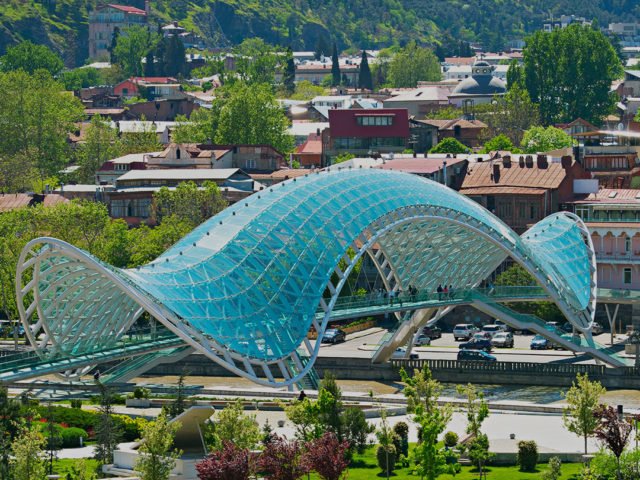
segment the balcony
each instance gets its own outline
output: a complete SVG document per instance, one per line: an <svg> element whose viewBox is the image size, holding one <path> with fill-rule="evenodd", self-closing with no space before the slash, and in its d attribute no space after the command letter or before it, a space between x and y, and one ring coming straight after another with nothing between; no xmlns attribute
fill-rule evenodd
<svg viewBox="0 0 640 480"><path fill-rule="evenodd" d="M596 252L596 259L598 264L604 263L619 264L640 264L640 251L633 252L622 253L618 252Z"/></svg>

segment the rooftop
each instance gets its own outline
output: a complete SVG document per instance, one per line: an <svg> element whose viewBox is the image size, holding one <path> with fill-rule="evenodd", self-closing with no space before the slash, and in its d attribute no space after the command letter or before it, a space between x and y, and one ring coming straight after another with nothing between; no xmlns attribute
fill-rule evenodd
<svg viewBox="0 0 640 480"><path fill-rule="evenodd" d="M225 180L242 170L236 168L229 169L168 169L146 170L133 170L126 173L119 178L117 182L135 181L140 180Z"/></svg>
<svg viewBox="0 0 640 480"><path fill-rule="evenodd" d="M142 10L138 8L132 6L113 4L108 4L107 6L124 12L129 14L142 15L146 15L146 14L145 10Z"/></svg>
<svg viewBox="0 0 640 480"><path fill-rule="evenodd" d="M448 97L450 92L449 88L445 87L429 86L415 89L408 92L404 92L385 101L385 103L416 101L420 102L425 101L448 101Z"/></svg>
<svg viewBox="0 0 640 480"><path fill-rule="evenodd" d="M538 167L535 156L532 167L520 167L517 157L511 157L511 168L504 168L502 160L474 163L469 165L460 193L467 193L467 189L476 189L482 187L497 187L501 189L505 187L520 187L528 189L540 188L545 189L557 189L566 177L566 171L560 163L547 163L546 169ZM499 169L499 176L494 178L494 165Z"/></svg>
<svg viewBox="0 0 640 480"><path fill-rule="evenodd" d="M442 169L444 160L441 158L395 158L392 160L387 160L383 163L374 167L386 170L394 170L416 174L432 174ZM466 158L446 158L447 166L451 166L466 161Z"/></svg>

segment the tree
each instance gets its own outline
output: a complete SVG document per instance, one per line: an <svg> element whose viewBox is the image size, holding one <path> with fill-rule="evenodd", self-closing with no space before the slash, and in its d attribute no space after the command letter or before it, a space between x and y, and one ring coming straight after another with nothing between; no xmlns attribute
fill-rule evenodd
<svg viewBox="0 0 640 480"><path fill-rule="evenodd" d="M173 190L163 187L153 195L153 215L157 222L161 223L165 217L174 215L190 224L194 227L226 208L227 203L222 196L219 188L215 182L204 182L202 190L193 182L182 182Z"/></svg>
<svg viewBox="0 0 640 480"><path fill-rule="evenodd" d="M438 438L446 428L451 418L452 410L450 406L439 406L438 401L442 388L441 384L434 379L429 368L425 366L422 370L414 370L414 376L410 378L404 369L399 370L402 381L406 386L403 392L407 400L407 413L414 413L414 419L419 426L419 442L412 452L412 456L417 466L416 472L429 480L434 480L441 474L452 471L453 466L447 462L447 453L438 446Z"/></svg>
<svg viewBox="0 0 640 480"><path fill-rule="evenodd" d="M331 54L331 47L325 35L320 35L316 43L316 48L314 52L314 56L315 60L320 60L322 56L327 57Z"/></svg>
<svg viewBox="0 0 640 480"><path fill-rule="evenodd" d="M578 374L571 387L565 395L567 406L563 411L563 422L565 426L570 432L583 437L584 441L584 451L586 456L588 447L587 442L588 438L594 434L599 423L597 418L594 417L594 413L600 402L600 398L607 390L597 381L590 381L587 374L582 375Z"/></svg>
<svg viewBox="0 0 640 480"><path fill-rule="evenodd" d="M100 389L100 400L99 415L95 430L95 437L96 441L95 450L95 457L101 465L109 464L113 463L113 453L117 447L119 440L121 436L119 428L113 417L112 396L111 391L107 388L97 379L98 386Z"/></svg>
<svg viewBox="0 0 640 480"><path fill-rule="evenodd" d="M470 384L466 386L457 386L457 393L466 397L467 401L466 405L467 421L467 427L466 432L477 437L481 434L481 426L484 420L488 417L489 413L488 405L484 399L483 393L478 391L474 385Z"/></svg>
<svg viewBox="0 0 640 480"><path fill-rule="evenodd" d="M294 92L296 87L295 82L295 65L291 48L287 48L286 55L285 65L283 73L283 84L286 94L290 97Z"/></svg>
<svg viewBox="0 0 640 480"><path fill-rule="evenodd" d="M515 85L503 96L496 96L492 102L476 107L476 117L480 120L487 124L488 135L492 137L499 135L506 135L515 147L521 145L522 138L524 131L534 126L539 124L539 115L537 105L532 102L526 90Z"/></svg>
<svg viewBox="0 0 640 480"><path fill-rule="evenodd" d="M80 147L79 155L80 171L80 180L84 183L95 183L95 174L106 161L115 157L119 154L119 148L117 132L110 124L99 115L92 116L91 122L86 132L86 140Z"/></svg>
<svg viewBox="0 0 640 480"><path fill-rule="evenodd" d="M175 393L176 393L175 398L169 406L168 405L167 412L172 419L183 413L186 409L188 405L185 399L185 384L186 372L182 371L177 383Z"/></svg>
<svg viewBox="0 0 640 480"><path fill-rule="evenodd" d="M479 473L479 478L482 479L484 467L489 460L494 456L489 450L489 441L486 434L481 433L469 442L468 449L468 454L471 462L477 466Z"/></svg>
<svg viewBox="0 0 640 480"><path fill-rule="evenodd" d="M526 153L548 152L554 150L571 147L573 144L573 139L562 130L552 126L546 128L542 127L533 127L525 132L522 141L522 147Z"/></svg>
<svg viewBox="0 0 640 480"><path fill-rule="evenodd" d="M142 26L133 26L126 29L118 35L113 53L116 57L116 60L126 77L141 76L143 73L143 69L142 60L150 51L154 49L159 39L155 33L151 33L148 29Z"/></svg>
<svg viewBox="0 0 640 480"><path fill-rule="evenodd" d="M8 389L4 386L0 386L0 480L10 480L9 463L11 450L10 445L15 438L18 431L18 422L20 415L20 406L18 402L8 396Z"/></svg>
<svg viewBox="0 0 640 480"><path fill-rule="evenodd" d="M209 435L210 439L210 447L214 449L219 449L223 448L224 442L229 442L241 449L254 449L261 437L260 428L255 418L255 415L245 415L242 402L239 398L234 402L230 403L216 416Z"/></svg>
<svg viewBox="0 0 640 480"><path fill-rule="evenodd" d="M284 438L276 435L272 439L265 447L258 460L258 470L263 473L266 480L297 480L303 475L309 472L309 468L303 458L303 447L298 440L287 440Z"/></svg>
<svg viewBox="0 0 640 480"><path fill-rule="evenodd" d="M341 74L339 65L339 61L337 47L334 41L332 52L332 62L331 73L332 77L331 86L335 87L336 86L340 85L341 81Z"/></svg>
<svg viewBox="0 0 640 480"><path fill-rule="evenodd" d="M43 453L46 444L46 440L40 431L36 428L23 423L19 431L11 445L11 480L44 480L46 477L46 462Z"/></svg>
<svg viewBox="0 0 640 480"><path fill-rule="evenodd" d="M59 74L62 70L64 66L62 59L45 45L37 45L29 41L23 41L14 46L8 47L4 56L0 57L0 71L7 72L22 70L28 74L32 75L39 70L45 70L52 76Z"/></svg>
<svg viewBox="0 0 640 480"><path fill-rule="evenodd" d="M371 71L368 62L368 56L365 49L364 51L363 49L360 65L358 84L358 87L361 89L373 90L373 81Z"/></svg>
<svg viewBox="0 0 640 480"><path fill-rule="evenodd" d="M304 455L303 459L306 464L308 469L316 471L322 480L339 480L343 477L343 473L347 470L349 463L347 456L349 445L347 441L340 442L334 434L330 432L326 432L323 436L308 443L306 447L307 452Z"/></svg>
<svg viewBox="0 0 640 480"><path fill-rule="evenodd" d="M327 370L320 384L318 395L319 421L323 424L327 431L334 433L341 442L343 439L343 421L342 417L343 411L343 407L341 390L337 384L335 375Z"/></svg>
<svg viewBox="0 0 640 480"><path fill-rule="evenodd" d="M269 86L264 84L249 85L239 82L224 89L214 102L212 109L194 117L203 138L212 139L215 143L224 144L230 144L271 145L277 150L284 153L291 151L293 147L293 139L287 132L289 122L282 108L277 101ZM199 109L199 112L207 109Z"/></svg>
<svg viewBox="0 0 640 480"><path fill-rule="evenodd" d="M524 51L524 80L531 99L540 106L541 119L545 125L560 122L567 122L581 118L597 124L611 111L614 101L610 89L611 83L622 74L622 66L612 45L605 35L586 26L574 24L566 28L556 29L551 32L538 31L527 39Z"/></svg>
<svg viewBox="0 0 640 480"><path fill-rule="evenodd" d="M388 423L387 418L387 414L385 410L381 409L380 414L381 421L378 429L375 433L379 444L376 454L378 465L383 473L385 474L387 479L389 478L394 469L397 458L397 452L395 448L395 442L396 438L395 433Z"/></svg>
<svg viewBox="0 0 640 480"><path fill-rule="evenodd" d="M62 439L59 428L55 423L52 405L50 402L47 409L46 428L46 452L48 459L48 474L53 476L53 466L54 460L57 460L57 452L62 448Z"/></svg>
<svg viewBox="0 0 640 480"><path fill-rule="evenodd" d="M236 75L242 83L250 85L256 85L265 84L270 87L274 82L275 72L281 58L280 53L271 45L258 38L247 38L233 50L236 57ZM226 83L234 83L235 78L231 77L226 79Z"/></svg>
<svg viewBox="0 0 640 480"><path fill-rule="evenodd" d="M175 467L177 459L182 453L172 448L175 435L180 427L180 422L175 422L169 423L167 416L161 413L155 421L149 422L143 427L142 438L142 442L139 448L140 452L134 468L136 473L140 475L140 480L168 480L172 471Z"/></svg>
<svg viewBox="0 0 640 480"><path fill-rule="evenodd" d="M456 139L452 137L448 137L443 139L435 146L430 150L430 153L441 153L460 154L469 153L471 150Z"/></svg>
<svg viewBox="0 0 640 480"><path fill-rule="evenodd" d="M61 84L55 81L48 72L39 69L33 76L23 71L15 71L0 75L0 169L3 161L7 161L10 168L0 173L0 186L6 191L8 186L27 182L29 178L37 175L42 180L57 173L66 163L68 156L68 134L76 130L75 122L83 117L83 107L79 100L65 92Z"/></svg>
<svg viewBox="0 0 640 480"><path fill-rule="evenodd" d="M60 82L63 84L65 90L71 91L75 91L80 89L98 85L102 82L99 71L94 68L85 67L83 68L79 68L61 73L59 77Z"/></svg>
<svg viewBox="0 0 640 480"><path fill-rule="evenodd" d="M495 151L507 151L512 152L516 150L513 144L509 138L505 134L501 134L494 137L490 140L485 143L481 152L486 154Z"/></svg>
<svg viewBox="0 0 640 480"><path fill-rule="evenodd" d="M294 425L296 432L296 437L301 441L310 441L323 435L325 431L324 425L320 422L319 415L319 408L317 402L306 397L302 400L296 400L285 407L285 412L287 417Z"/></svg>
<svg viewBox="0 0 640 480"><path fill-rule="evenodd" d="M110 56L110 62L113 64L117 64L118 62L117 56L115 52L118 41L120 34L120 28L117 26L115 26L113 32L110 45L108 49Z"/></svg>
<svg viewBox="0 0 640 480"><path fill-rule="evenodd" d="M163 74L171 76L183 76L186 72L186 53L184 45L181 39L178 35L173 35L169 37L164 54L163 63Z"/></svg>
<svg viewBox="0 0 640 480"><path fill-rule="evenodd" d="M123 155L137 153L153 152L155 151L162 150L162 144L159 142L154 123L152 122L148 122L145 116L141 115L140 120L142 127L139 131L123 133L119 143L119 154Z"/></svg>
<svg viewBox="0 0 640 480"><path fill-rule="evenodd" d="M304 100L308 101L319 95L323 95L327 92L325 88L312 84L309 80L305 80L298 82L295 86L295 91L291 97L292 99L297 100Z"/></svg>
<svg viewBox="0 0 640 480"><path fill-rule="evenodd" d="M199 480L249 480L252 476L254 472L254 463L248 449L242 449L230 442L224 441L222 449L213 451L203 460L195 464Z"/></svg>
<svg viewBox="0 0 640 480"><path fill-rule="evenodd" d="M595 436L611 451L616 458L617 468L617 479L622 480L620 465L620 458L628 442L632 429L632 425L623 418L619 417L617 411L612 407L604 405L600 405L592 414L598 423L594 431Z"/></svg>
<svg viewBox="0 0 640 480"><path fill-rule="evenodd" d="M416 88L418 81L439 81L441 78L441 69L439 61L433 52L427 48L420 47L413 41L392 56L389 66L388 75L390 83L397 88Z"/></svg>
<svg viewBox="0 0 640 480"><path fill-rule="evenodd" d="M518 61L514 59L510 62L509 67L507 72L506 81L508 89L516 88L525 89L524 74L524 70Z"/></svg>
<svg viewBox="0 0 640 480"><path fill-rule="evenodd" d="M375 431L375 427L368 423L364 413L360 408L354 407L349 407L344 409L342 417L343 430L345 439L349 445L349 453L357 452L363 454L368 443L368 436Z"/></svg>

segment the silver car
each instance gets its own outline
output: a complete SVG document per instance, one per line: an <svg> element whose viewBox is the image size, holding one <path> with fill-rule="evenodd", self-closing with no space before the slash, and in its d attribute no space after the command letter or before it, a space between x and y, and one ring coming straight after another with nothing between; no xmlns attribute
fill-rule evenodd
<svg viewBox="0 0 640 480"><path fill-rule="evenodd" d="M493 336L491 340L491 344L496 347L509 348L513 348L514 344L514 338L512 333L508 332L498 332Z"/></svg>

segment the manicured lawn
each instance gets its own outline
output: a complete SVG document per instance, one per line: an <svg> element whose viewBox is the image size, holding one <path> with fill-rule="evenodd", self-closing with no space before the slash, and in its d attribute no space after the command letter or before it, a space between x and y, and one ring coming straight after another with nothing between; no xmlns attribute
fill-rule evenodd
<svg viewBox="0 0 640 480"><path fill-rule="evenodd" d="M54 461L53 469L55 474L64 475L70 472L71 467L79 460L75 459L59 459ZM98 467L98 461L94 459L85 459L86 464L91 467L95 471Z"/></svg>
<svg viewBox="0 0 640 480"><path fill-rule="evenodd" d="M381 473L377 465L375 457L375 450L372 446L362 455L356 455L349 469L348 480L385 479L386 475ZM537 472L530 473L520 472L517 466L495 466L487 468L487 480L540 480L543 471L548 467L544 464L539 464ZM454 477L450 475L441 475L438 480L473 480L478 479L479 474L470 467L462 467L462 471ZM577 474L582 468L582 464L563 464L561 480L570 480L575 479ZM411 468L403 469L399 468L390 476L395 480L403 480L405 479L416 480L420 477L411 474ZM315 475L311 475L312 479L317 480L319 477Z"/></svg>

